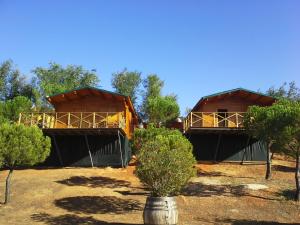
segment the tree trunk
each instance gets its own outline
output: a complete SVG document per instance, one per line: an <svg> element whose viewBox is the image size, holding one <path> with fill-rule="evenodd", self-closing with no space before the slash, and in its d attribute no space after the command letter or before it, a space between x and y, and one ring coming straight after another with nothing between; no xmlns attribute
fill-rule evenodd
<svg viewBox="0 0 300 225"><path fill-rule="evenodd" d="M300 200L300 167L299 169L300 165L299 166L300 162L300 148L298 148L296 155L296 168L295 175L296 185L296 189L295 200L298 201Z"/></svg>
<svg viewBox="0 0 300 225"><path fill-rule="evenodd" d="M272 142L270 142L268 143L267 152L267 161L266 165L267 165L266 171L266 175L265 179L271 179L272 174L271 171L271 159L272 155L270 150L271 148Z"/></svg>
<svg viewBox="0 0 300 225"><path fill-rule="evenodd" d="M9 168L9 172L8 175L6 179L6 184L5 195L5 199L4 204L7 204L10 200L10 190L11 182L11 178L13 171L12 167L10 170Z"/></svg>

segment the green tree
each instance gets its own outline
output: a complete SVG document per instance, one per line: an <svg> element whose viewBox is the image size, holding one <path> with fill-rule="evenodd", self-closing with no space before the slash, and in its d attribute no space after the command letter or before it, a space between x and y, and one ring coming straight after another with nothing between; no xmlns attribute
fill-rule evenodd
<svg viewBox="0 0 300 225"><path fill-rule="evenodd" d="M142 81L140 72L134 71L130 72L125 68L123 71L119 72L113 74L112 77L111 83L116 92L130 97L134 105L136 103L137 97L139 91L139 87Z"/></svg>
<svg viewBox="0 0 300 225"><path fill-rule="evenodd" d="M295 81L293 81L289 83L285 82L278 88L273 87L275 86L270 87L265 93L276 98L284 98L295 101L299 101L300 99L300 90L297 86Z"/></svg>
<svg viewBox="0 0 300 225"><path fill-rule="evenodd" d="M147 109L148 115L148 121L155 124L159 125L163 124L164 125L169 121L174 119L178 117L180 112L179 113L180 110L178 105L176 96L170 95L162 97L163 96L153 97L152 97L148 99Z"/></svg>
<svg viewBox="0 0 300 225"><path fill-rule="evenodd" d="M26 127L22 125L8 124L0 124L0 154L2 159L3 165L9 169L9 172L6 181L5 203L8 203L10 199L10 185L11 177L15 167L20 166L30 166L44 161L50 152L51 142L49 137L45 137L42 131L36 127Z"/></svg>
<svg viewBox="0 0 300 225"><path fill-rule="evenodd" d="M285 111L285 106L280 102L279 102L267 107L253 106L249 107L244 119L244 124L248 134L262 141L267 144L267 156L266 163L267 161L266 179L271 179L271 148L276 142L281 137L282 133L286 126L286 122L281 119Z"/></svg>
<svg viewBox="0 0 300 225"><path fill-rule="evenodd" d="M33 91L34 93L34 88L31 84L27 82L26 76L21 74L19 70L14 67L13 61L9 60L5 60L0 66L0 100L4 101L6 100L10 100L18 96L24 96L32 100L36 100L34 98Z"/></svg>
<svg viewBox="0 0 300 225"><path fill-rule="evenodd" d="M18 96L14 98L5 102L2 102L0 105L0 115L6 120L11 122L15 122L18 120L20 112L30 112L32 107L32 102L27 98L23 96Z"/></svg>
<svg viewBox="0 0 300 225"><path fill-rule="evenodd" d="M143 95L143 99L142 103L140 107L140 115L143 120L148 121L150 116L149 107L149 100L152 99L159 97L161 97L161 94L164 83L156 74L149 74L143 81L143 86L145 90L144 91Z"/></svg>
<svg viewBox="0 0 300 225"><path fill-rule="evenodd" d="M154 132L153 134L147 133L152 137L145 142L138 153L138 164L136 172L140 180L151 189L152 196L163 197L177 195L191 177L195 176L195 171L194 166L196 162L192 152L192 144L177 130L170 130L163 128L150 128ZM163 129L160 131L156 130Z"/></svg>
<svg viewBox="0 0 300 225"><path fill-rule="evenodd" d="M85 70L82 66L70 65L66 66L65 68L60 65L56 63L49 63L49 68L38 67L33 70L35 77L36 86L38 87L41 94L42 99L45 99L46 96L50 96L56 94L69 90L86 86L98 86L99 80L95 71L96 70ZM44 100L43 105L48 103Z"/></svg>
<svg viewBox="0 0 300 225"><path fill-rule="evenodd" d="M296 189L295 198L296 202L300 200L300 103L295 101L281 101L280 104L283 104L284 110L278 119L282 121L285 125L284 129L280 136L277 140L277 152L283 153L295 159L296 160L295 177Z"/></svg>

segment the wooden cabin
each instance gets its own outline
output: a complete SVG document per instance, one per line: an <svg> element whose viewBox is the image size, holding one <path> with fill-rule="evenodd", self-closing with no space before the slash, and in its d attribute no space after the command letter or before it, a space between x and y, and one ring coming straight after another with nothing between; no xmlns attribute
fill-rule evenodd
<svg viewBox="0 0 300 225"><path fill-rule="evenodd" d="M53 96L47 97L48 102L53 106L54 112L26 113L21 113L19 117L19 122L29 126L37 126L41 128L45 134L51 137L52 141L52 150L50 156L46 161L46 165L75 166L126 166L131 156L129 141L132 137L134 129L138 122L138 117L130 98L120 94L92 87L85 87L58 94Z"/></svg>
<svg viewBox="0 0 300 225"><path fill-rule="evenodd" d="M262 161L266 159L265 144L248 136L245 132L243 125L243 119L248 107L253 105L264 106L270 106L275 102L275 98L256 92L241 88L237 88L203 97L198 101L189 114L184 120L184 133L189 139L193 145L195 155L197 160L212 161Z"/></svg>

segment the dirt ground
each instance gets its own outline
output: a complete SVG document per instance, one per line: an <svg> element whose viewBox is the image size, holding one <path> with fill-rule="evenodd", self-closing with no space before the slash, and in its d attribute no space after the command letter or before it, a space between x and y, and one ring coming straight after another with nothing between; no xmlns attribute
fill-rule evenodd
<svg viewBox="0 0 300 225"><path fill-rule="evenodd" d="M134 174L135 166L130 166L125 169L101 168L75 168L53 169L32 169L16 170L13 175L12 182L12 196L11 203L7 205L0 204L0 225L38 224L55 225L70 225L76 224L99 225L103 224L118 225L142 224L142 210L148 193L142 186ZM179 225L211 224L231 224L236 225L247 224L251 225L258 224L300 224L300 205L291 200L294 188L294 163L284 160L273 160L273 180L264 181L265 165L214 164L197 164L198 173L181 195L177 197L177 201L179 209ZM4 181L8 171L0 171L0 202L3 202Z"/></svg>

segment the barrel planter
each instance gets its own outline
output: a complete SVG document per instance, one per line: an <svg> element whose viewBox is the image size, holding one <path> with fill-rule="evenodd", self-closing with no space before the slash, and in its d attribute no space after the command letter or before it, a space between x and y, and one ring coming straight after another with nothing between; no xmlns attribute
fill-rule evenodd
<svg viewBox="0 0 300 225"><path fill-rule="evenodd" d="M143 216L144 220L144 224L153 225L176 225L178 221L178 213L176 201L175 197L148 197L146 201L146 204L144 210Z"/></svg>

